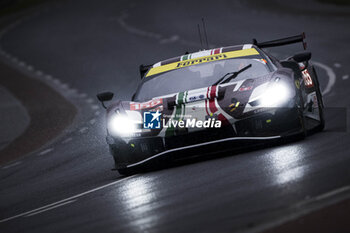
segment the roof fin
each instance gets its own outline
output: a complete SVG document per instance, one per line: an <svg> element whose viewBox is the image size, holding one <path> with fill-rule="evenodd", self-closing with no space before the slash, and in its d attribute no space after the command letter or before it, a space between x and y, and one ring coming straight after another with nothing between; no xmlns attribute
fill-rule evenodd
<svg viewBox="0 0 350 233"><path fill-rule="evenodd" d="M201 33L200 29L200 25L198 24L197 23L198 29L199 37L201 45L201 49L203 49L203 45Z"/></svg>
<svg viewBox="0 0 350 233"><path fill-rule="evenodd" d="M204 33L205 36L207 49L209 49L209 47L207 35L206 28L204 20L204 18L202 18L202 22Z"/></svg>

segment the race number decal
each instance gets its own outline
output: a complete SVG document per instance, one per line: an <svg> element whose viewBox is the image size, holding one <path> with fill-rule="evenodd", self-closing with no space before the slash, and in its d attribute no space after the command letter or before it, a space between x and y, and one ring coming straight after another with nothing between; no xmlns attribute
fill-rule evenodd
<svg viewBox="0 0 350 233"><path fill-rule="evenodd" d="M307 88L313 87L313 82L311 77L307 69L306 68L303 72L302 70L302 74L305 85Z"/></svg>

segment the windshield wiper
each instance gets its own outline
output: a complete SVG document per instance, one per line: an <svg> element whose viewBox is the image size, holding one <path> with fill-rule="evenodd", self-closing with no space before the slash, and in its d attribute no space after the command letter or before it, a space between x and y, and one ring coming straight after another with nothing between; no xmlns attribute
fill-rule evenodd
<svg viewBox="0 0 350 233"><path fill-rule="evenodd" d="M250 68L253 65L251 64L248 65L237 71L233 72L226 73L225 75L213 84L213 86L216 85L226 83L235 78L241 73L246 70ZM224 81L224 78L228 75L231 75L226 79Z"/></svg>

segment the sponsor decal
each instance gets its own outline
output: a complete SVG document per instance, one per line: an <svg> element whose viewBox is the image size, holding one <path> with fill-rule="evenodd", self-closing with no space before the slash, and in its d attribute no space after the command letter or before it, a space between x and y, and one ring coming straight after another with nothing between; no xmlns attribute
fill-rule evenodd
<svg viewBox="0 0 350 233"><path fill-rule="evenodd" d="M249 49L239 50L227 52L223 53L200 57L198 58L188 59L187 55L186 57L181 59L182 61L175 62L168 64L151 68L147 74L146 73L146 77L147 77L161 73L168 71L199 64L221 60L233 58L240 57L255 55L259 55L259 53L255 48L251 48Z"/></svg>
<svg viewBox="0 0 350 233"><path fill-rule="evenodd" d="M143 125L144 129L160 129L161 125L161 113L158 112L160 111L155 111L157 112L144 112L144 114Z"/></svg>
<svg viewBox="0 0 350 233"><path fill-rule="evenodd" d="M251 86L247 86L249 87L243 87L239 88L239 91L247 91L252 89L254 87Z"/></svg>
<svg viewBox="0 0 350 233"><path fill-rule="evenodd" d="M202 63L214 61L223 59L227 59L227 55L225 54L221 54L217 55L213 55L200 58L196 59L193 59L182 62L178 62L176 66L176 68L186 67L187 66L194 65Z"/></svg>
<svg viewBox="0 0 350 233"><path fill-rule="evenodd" d="M221 53L222 49L220 48L215 49L211 50L211 54L210 52L211 55L216 54L217 54Z"/></svg>
<svg viewBox="0 0 350 233"><path fill-rule="evenodd" d="M231 107L230 112L232 112L239 106L240 102L238 101L235 103L233 103L229 105L230 109Z"/></svg>
<svg viewBox="0 0 350 233"><path fill-rule="evenodd" d="M164 110L163 105L159 105L159 106L154 107L156 108L150 109L147 111L154 112L158 111L162 112Z"/></svg>
<svg viewBox="0 0 350 233"><path fill-rule="evenodd" d="M196 96L191 96L188 98L188 102L195 102L196 101L205 99L205 95L201 94Z"/></svg>
<svg viewBox="0 0 350 233"><path fill-rule="evenodd" d="M299 88L300 90L300 81L299 80L295 80L295 84L298 90Z"/></svg>
<svg viewBox="0 0 350 233"><path fill-rule="evenodd" d="M313 87L313 82L311 77L307 69L306 69L302 71L302 75L304 80L305 86L308 88Z"/></svg>
<svg viewBox="0 0 350 233"><path fill-rule="evenodd" d="M176 95L175 101L176 105L180 105L188 103L190 103L202 100L215 98L216 97L218 96L218 91L219 89L215 86L211 86L207 88L204 88L200 91L194 91L196 92L190 91L180 92L177 94Z"/></svg>
<svg viewBox="0 0 350 233"><path fill-rule="evenodd" d="M252 59L255 60L265 65L267 64L267 61L264 59Z"/></svg>
<svg viewBox="0 0 350 233"><path fill-rule="evenodd" d="M137 110L148 109L153 108L159 105L163 104L163 99L154 99L146 102L140 103L131 102L130 105L130 110Z"/></svg>

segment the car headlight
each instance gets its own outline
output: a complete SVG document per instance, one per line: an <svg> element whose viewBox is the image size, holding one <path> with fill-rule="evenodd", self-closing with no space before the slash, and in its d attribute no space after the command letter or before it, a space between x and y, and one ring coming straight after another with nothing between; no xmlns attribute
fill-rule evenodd
<svg viewBox="0 0 350 233"><path fill-rule="evenodd" d="M261 107L276 107L280 106L284 104L288 101L291 96L292 92L290 88L284 83L273 83L266 91L261 97L259 101Z"/></svg>
<svg viewBox="0 0 350 233"><path fill-rule="evenodd" d="M137 126L136 122L124 116L113 116L109 119L108 124L108 129L110 133L110 134L114 135L125 136L130 136L137 131Z"/></svg>

